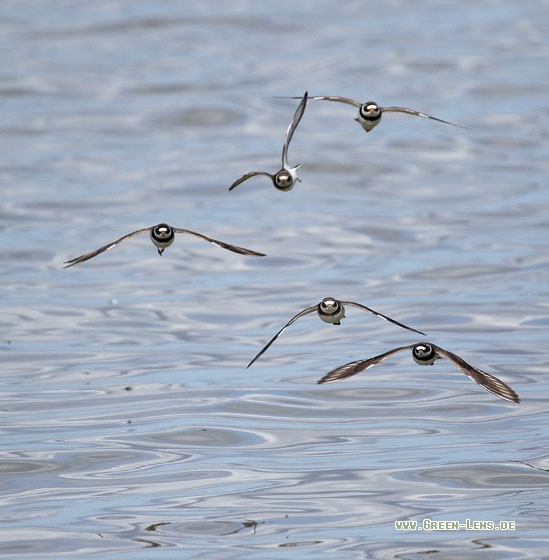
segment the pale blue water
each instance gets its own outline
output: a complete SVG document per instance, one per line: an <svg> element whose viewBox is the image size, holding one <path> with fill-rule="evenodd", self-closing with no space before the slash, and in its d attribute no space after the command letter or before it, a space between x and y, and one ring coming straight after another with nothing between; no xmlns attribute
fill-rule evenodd
<svg viewBox="0 0 549 560"><path fill-rule="evenodd" d="M0 409L0 556L19 559L92 557L111 558L305 559L538 558L549 556L549 461L547 407L549 249L548 123L549 9L544 1L518 2L348 2L78 2L4 2L1 7L0 277L2 390ZM298 319L248 371L244 366L287 320L327 296L357 301L428 333L429 339L511 384L523 400L519 406L496 399L444 361L423 369L402 352L352 379L320 387L315 381L336 366L419 341L420 337L350 307L340 328L327 325L313 315ZM288 153L302 181L289 193L277 192L265 177L252 178L229 193L228 186L245 171L278 171L283 138L298 101L272 98L311 93L411 107L469 128L461 129L406 115L391 113L368 135L355 123L353 106L310 100ZM138 236L91 260L64 271L62 263L130 232L162 221L268 254L265 258L243 257L180 234L160 259L146 235ZM515 521L516 530L396 531L395 520Z"/></svg>

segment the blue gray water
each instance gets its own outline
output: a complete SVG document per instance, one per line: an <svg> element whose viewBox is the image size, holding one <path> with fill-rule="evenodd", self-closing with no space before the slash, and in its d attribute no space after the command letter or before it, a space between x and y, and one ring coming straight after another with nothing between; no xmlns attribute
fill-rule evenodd
<svg viewBox="0 0 549 560"><path fill-rule="evenodd" d="M1 3L0 302L2 384L0 424L0 556L12 559L60 558L375 559L539 558L549 553L549 427L547 413L549 348L548 149L549 8L546 2L392 1L108 1L89 2L40 0ZM429 339L511 384L523 399L519 406L493 397L445 361L424 369L402 352L354 378L321 387L314 382L336 366L419 341L421 337L351 308L338 328L309 315L299 320L247 371L244 366L291 316L327 296L357 301L429 333ZM353 106L311 100L288 153L302 181L288 194L276 191L265 177L251 179L229 193L228 186L247 170L278 171L283 137L298 101L273 96L301 96L307 89L311 95L337 95L410 107L468 127L462 129L407 115L391 113L368 135L354 121ZM268 254L263 258L239 256L182 234L160 258L145 235L137 236L95 259L65 270L62 263L134 230L165 222ZM516 530L396 531L395 520L514 521Z"/></svg>

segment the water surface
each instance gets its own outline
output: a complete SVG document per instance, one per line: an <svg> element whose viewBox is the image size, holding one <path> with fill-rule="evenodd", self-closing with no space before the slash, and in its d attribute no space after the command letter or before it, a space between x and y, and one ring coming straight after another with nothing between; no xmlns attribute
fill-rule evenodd
<svg viewBox="0 0 549 560"><path fill-rule="evenodd" d="M1 411L0 555L10 558L110 557L123 558L319 558L541 558L547 549L548 452L546 423L548 295L547 70L549 13L544 3L417 1L412 12L405 2L215 2L41 2L4 2L1 21L2 65L0 252L2 394ZM519 406L494 398L444 361L422 369L404 352L347 381L319 387L315 381L338 365L418 341L422 338L350 307L340 328L325 324L312 314L299 320L247 371L245 365L292 315L328 296L357 301L428 333L429 339L511 384L523 399ZM353 106L310 100L289 152L290 163L301 163L299 184L289 193L277 192L265 177L251 179L229 193L228 186L245 171L278 171L283 138L298 101L272 98L311 93L411 107L468 127L461 129L406 115L390 114L368 135L355 123ZM264 259L237 255L183 235L160 258L145 235L137 236L92 260L64 271L63 262L137 229L164 222L268 254ZM395 520L514 520L516 530L396 531Z"/></svg>

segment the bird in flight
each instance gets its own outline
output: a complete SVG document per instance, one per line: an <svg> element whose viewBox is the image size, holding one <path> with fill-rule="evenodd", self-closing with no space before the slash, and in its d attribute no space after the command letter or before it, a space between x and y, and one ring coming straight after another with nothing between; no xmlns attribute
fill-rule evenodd
<svg viewBox="0 0 549 560"><path fill-rule="evenodd" d="M299 164L293 167L289 165L287 154L289 145L292 139L294 133L304 113L308 97L307 91L305 92L290 124L287 130L286 136L282 151L282 168L274 174L263 171L253 171L245 174L238 179L229 187L229 191L233 189L240 184L250 178L257 175L264 175L270 178L277 189L283 191L288 191L292 189L296 181L301 181L297 176L297 170L301 164Z"/></svg>
<svg viewBox="0 0 549 560"><path fill-rule="evenodd" d="M423 335L424 333L401 323L368 307L358 303L350 301L340 301L330 297L326 297L318 304L307 308L301 311L289 320L273 337L251 361L247 367L249 367L270 347L283 332L288 327L298 319L310 313L316 312L322 321L336 325L340 325L341 319L345 318L345 305L355 307L373 314L403 328L416 332Z"/></svg>
<svg viewBox="0 0 549 560"><path fill-rule="evenodd" d="M191 235L207 241L215 245L233 252L245 255L262 256L266 255L242 247L231 245L190 230L172 227L164 223L140 229L125 235L114 241L95 250L65 262L66 268L88 260L114 247L123 241L129 238L142 233L149 232L151 241L157 248L158 254L162 255L165 249L173 243L176 233Z"/></svg>
<svg viewBox="0 0 549 560"><path fill-rule="evenodd" d="M398 347L374 357L348 363L333 370L320 379L317 383L322 384L338 381L355 375L371 367L396 353L407 350L411 350L414 361L420 365L432 365L440 358L445 358L471 379L486 390L498 397L512 402L519 403L520 399L518 395L512 388L496 377L472 366L459 356L431 343L420 343L407 346Z"/></svg>
<svg viewBox="0 0 549 560"><path fill-rule="evenodd" d="M416 110L403 107L392 106L388 107L381 107L376 102L370 101L361 103L349 98L336 96L310 96L309 99L318 100L324 100L344 103L354 106L358 108L358 115L355 119L362 127L368 133L379 124L384 112L398 112L405 113L437 121L446 124L463 128L463 126L420 112ZM289 99L296 99L296 97L283 97Z"/></svg>

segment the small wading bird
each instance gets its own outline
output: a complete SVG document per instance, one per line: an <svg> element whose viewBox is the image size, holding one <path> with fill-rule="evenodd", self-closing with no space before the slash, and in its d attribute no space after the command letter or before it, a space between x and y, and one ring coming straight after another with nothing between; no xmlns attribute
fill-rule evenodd
<svg viewBox="0 0 549 560"><path fill-rule="evenodd" d="M286 323L250 362L247 367L251 366L275 341L283 332L284 330L298 319L303 316L316 311L319 317L322 321L336 325L340 325L341 319L345 318L345 310L344 305L353 306L359 309L366 311L386 320L402 328L424 335L425 333L405 325L364 305L350 301L340 301L330 297L326 297L319 304L306 308L297 314Z"/></svg>
<svg viewBox="0 0 549 560"><path fill-rule="evenodd" d="M288 191L292 189L296 181L301 181L297 176L297 170L301 164L291 167L289 164L287 156L288 148L294 133L304 113L308 96L307 91L303 96L299 105L287 130L286 136L282 152L282 168L274 175L270 173L262 171L255 171L247 173L234 182L229 188L229 191L233 189L240 184L250 178L257 175L264 175L270 178L277 189L283 191Z"/></svg>
<svg viewBox="0 0 549 560"><path fill-rule="evenodd" d="M165 249L173 243L175 237L175 233L188 234L200 238L220 247L239 254L258 256L265 256L265 254L252 251L248 249L228 244L189 230L172 227L164 223L137 230L122 237L96 250L65 262L66 268L90 259L114 247L121 242L131 237L142 233L149 232L151 241L157 248L158 254L162 255Z"/></svg>
<svg viewBox="0 0 549 560"><path fill-rule="evenodd" d="M335 382L355 375L369 368L396 353L407 350L411 350L414 361L421 365L433 365L438 358L446 358L471 379L488 391L496 396L516 403L520 403L520 398L514 390L495 376L473 367L457 355L431 343L420 343L393 349L372 358L351 362L333 370L320 379L317 383L321 384Z"/></svg>
<svg viewBox="0 0 549 560"><path fill-rule="evenodd" d="M324 100L344 103L355 106L359 109L358 115L355 119L367 133L378 125L384 112L401 112L433 120L446 124L463 128L463 126L447 121L443 120L415 110L403 107L380 107L376 102L370 101L364 103L360 103L352 99L338 96L309 96L309 99L318 100ZM279 97L277 98L296 99L298 97Z"/></svg>

